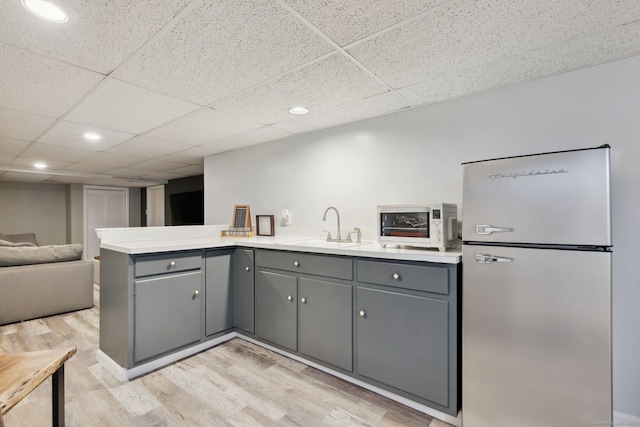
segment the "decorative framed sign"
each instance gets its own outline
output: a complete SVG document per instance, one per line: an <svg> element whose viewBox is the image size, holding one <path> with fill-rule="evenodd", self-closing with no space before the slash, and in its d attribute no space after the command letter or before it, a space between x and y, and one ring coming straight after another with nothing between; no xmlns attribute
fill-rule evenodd
<svg viewBox="0 0 640 427"><path fill-rule="evenodd" d="M274 227L274 215L256 215L256 220L257 236L274 236L275 232Z"/></svg>
<svg viewBox="0 0 640 427"><path fill-rule="evenodd" d="M221 236L226 237L253 237L250 209L249 205L235 205L230 229L221 231Z"/></svg>
<svg viewBox="0 0 640 427"><path fill-rule="evenodd" d="M243 229L247 231L252 230L250 209L250 205L235 205L234 210L232 224L231 229Z"/></svg>

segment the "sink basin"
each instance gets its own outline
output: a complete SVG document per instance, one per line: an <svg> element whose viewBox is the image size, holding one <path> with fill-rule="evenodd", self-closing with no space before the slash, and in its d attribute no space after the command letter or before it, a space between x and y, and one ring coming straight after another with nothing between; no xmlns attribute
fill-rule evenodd
<svg viewBox="0 0 640 427"><path fill-rule="evenodd" d="M323 239L317 239L313 240L308 240L289 242L282 243L283 245L303 247L328 248L345 248L365 245L373 243L370 241L364 241L360 243L352 242L330 242Z"/></svg>

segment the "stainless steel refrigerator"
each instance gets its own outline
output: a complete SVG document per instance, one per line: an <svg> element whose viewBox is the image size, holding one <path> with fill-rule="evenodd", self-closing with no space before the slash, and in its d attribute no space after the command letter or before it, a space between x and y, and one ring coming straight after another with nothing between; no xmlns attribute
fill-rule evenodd
<svg viewBox="0 0 640 427"><path fill-rule="evenodd" d="M462 413L463 427L534 427L612 425L611 281L610 148L603 147L496 159L463 164L463 200Z"/></svg>

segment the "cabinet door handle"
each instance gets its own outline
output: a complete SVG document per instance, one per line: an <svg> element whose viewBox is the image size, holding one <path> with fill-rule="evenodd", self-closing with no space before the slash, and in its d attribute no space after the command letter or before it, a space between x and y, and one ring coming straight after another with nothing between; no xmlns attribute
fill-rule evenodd
<svg viewBox="0 0 640 427"><path fill-rule="evenodd" d="M197 296L199 295L200 291L196 289L195 291L194 289L194 296L198 297Z"/></svg>
<svg viewBox="0 0 640 427"><path fill-rule="evenodd" d="M293 263L295 267L299 267L300 265L299 261L294 261L294 263Z"/></svg>
<svg viewBox="0 0 640 427"><path fill-rule="evenodd" d="M250 267L248 266L246 266L245 269L248 273L250 271Z"/></svg>
<svg viewBox="0 0 640 427"><path fill-rule="evenodd" d="M305 304L307 303L307 299L303 297L302 299L301 297L301 301L304 305Z"/></svg>
<svg viewBox="0 0 640 427"><path fill-rule="evenodd" d="M399 273L394 273L392 276L394 280L400 280L401 277Z"/></svg>
<svg viewBox="0 0 640 427"><path fill-rule="evenodd" d="M362 308L359 312L359 316L365 318L367 314L365 310L363 309Z"/></svg>
<svg viewBox="0 0 640 427"><path fill-rule="evenodd" d="M292 295L288 295L287 298L288 301L293 301L293 299L294 299Z"/></svg>

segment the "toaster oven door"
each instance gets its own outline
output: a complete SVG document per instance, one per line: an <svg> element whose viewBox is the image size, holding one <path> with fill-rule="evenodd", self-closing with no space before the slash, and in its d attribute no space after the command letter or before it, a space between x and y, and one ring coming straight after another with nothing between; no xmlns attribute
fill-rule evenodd
<svg viewBox="0 0 640 427"><path fill-rule="evenodd" d="M380 236L383 237L422 238L429 238L430 211L416 211L414 212L383 212L379 213L380 217Z"/></svg>

